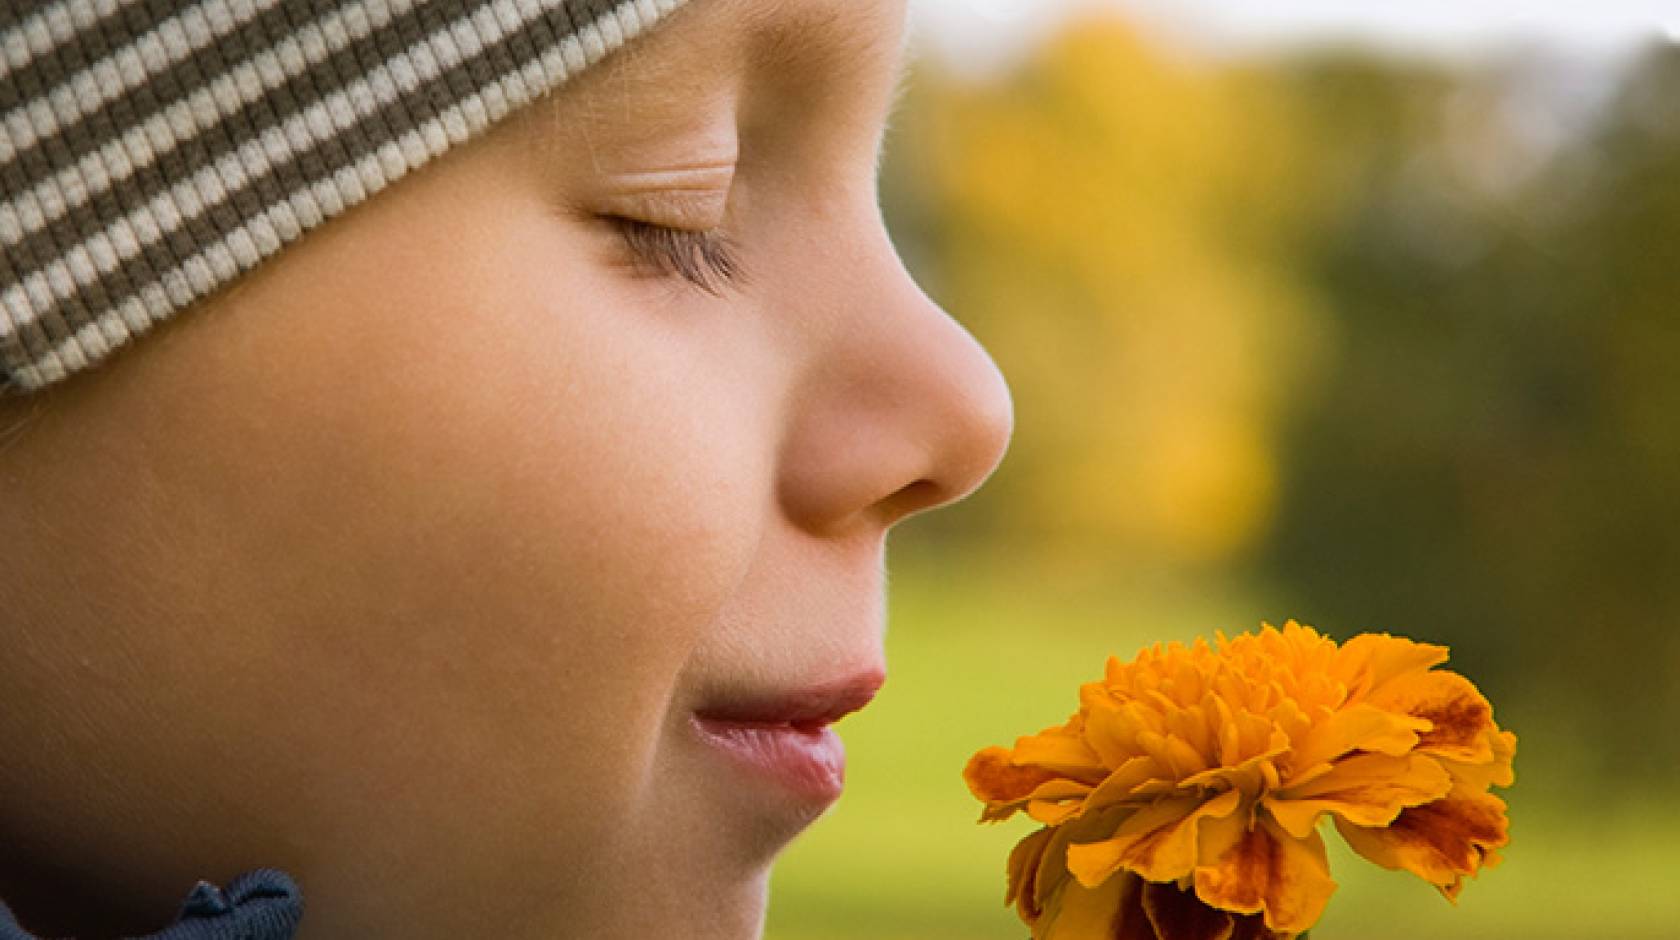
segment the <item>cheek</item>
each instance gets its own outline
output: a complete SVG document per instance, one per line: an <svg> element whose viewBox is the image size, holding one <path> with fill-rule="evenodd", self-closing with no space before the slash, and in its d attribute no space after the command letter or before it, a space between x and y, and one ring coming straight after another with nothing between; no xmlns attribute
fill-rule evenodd
<svg viewBox="0 0 1680 940"><path fill-rule="evenodd" d="M671 310L630 309L602 275L556 265L543 227L503 220L510 237L440 266L423 258L437 246L387 242L357 270L298 283L275 308L225 321L224 348L252 350L250 361L226 361L222 373L240 377L202 417L217 439L241 442L200 459L197 489L210 516L240 519L218 550L232 559L215 602L239 622L265 622L242 639L290 677L266 706L286 719L287 752L275 761L301 762L334 785L303 811L333 826L387 826L415 852L444 840L480 841L511 866L522 858L509 844L539 830L557 848L603 839L605 820L625 815L653 762L675 677L749 567L769 507L772 438L762 385L737 345L719 343ZM285 349L286 369L273 369L276 348ZM415 828L415 809L434 817Z"/></svg>

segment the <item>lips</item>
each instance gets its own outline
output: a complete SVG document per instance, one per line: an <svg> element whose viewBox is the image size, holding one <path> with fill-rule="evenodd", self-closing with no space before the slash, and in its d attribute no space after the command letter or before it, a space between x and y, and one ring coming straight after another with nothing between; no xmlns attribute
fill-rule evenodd
<svg viewBox="0 0 1680 940"><path fill-rule="evenodd" d="M808 801L825 805L837 800L843 788L845 763L844 745L829 725L869 704L885 679L880 671L866 671L832 683L803 689L761 694L735 694L697 710L692 722L701 739L745 769Z"/></svg>

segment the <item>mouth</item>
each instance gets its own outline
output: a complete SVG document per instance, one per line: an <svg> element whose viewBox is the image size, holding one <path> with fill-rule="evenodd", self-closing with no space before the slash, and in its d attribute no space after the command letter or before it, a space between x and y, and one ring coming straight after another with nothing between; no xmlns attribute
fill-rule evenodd
<svg viewBox="0 0 1680 940"><path fill-rule="evenodd" d="M868 705L884 682L884 672L870 670L821 686L766 694L745 694L726 698L697 710L691 721L701 739L747 770L810 803L826 806L838 799L844 787L845 747L830 725Z"/></svg>

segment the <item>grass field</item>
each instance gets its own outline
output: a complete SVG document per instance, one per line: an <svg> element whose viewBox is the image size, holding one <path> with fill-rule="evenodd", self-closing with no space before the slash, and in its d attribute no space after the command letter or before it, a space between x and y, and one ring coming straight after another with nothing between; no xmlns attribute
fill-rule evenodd
<svg viewBox="0 0 1680 940"><path fill-rule="evenodd" d="M979 811L960 779L962 765L975 749L1061 722L1075 709L1077 684L1099 677L1107 655L1129 656L1146 643L1226 629L1234 633L1289 616L1252 589L1192 590L1142 577L1121 586L1040 588L1032 572L923 562L908 567L894 560L889 639L891 678L878 703L841 726L851 754L847 796L790 850L776 870L766 937L777 940L1024 940L1027 931L1002 904L1002 865L1009 848L1033 826L1024 820L983 827L974 823ZM1466 888L1456 908L1411 875L1380 870L1347 852L1331 830L1332 872L1342 884L1313 940L1680 940L1680 809L1659 794L1639 804L1595 798L1587 781L1568 782L1568 768L1546 758L1544 729L1522 727L1503 710L1500 719L1519 732L1518 786L1505 793L1512 806L1513 840L1505 863Z"/></svg>

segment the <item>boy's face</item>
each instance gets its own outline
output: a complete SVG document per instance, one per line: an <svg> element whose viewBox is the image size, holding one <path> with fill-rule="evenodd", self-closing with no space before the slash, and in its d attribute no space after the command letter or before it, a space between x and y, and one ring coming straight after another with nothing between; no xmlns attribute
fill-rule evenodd
<svg viewBox="0 0 1680 940"><path fill-rule="evenodd" d="M169 921L187 885L266 865L292 872L306 896L302 937L748 938L758 934L768 863L828 802L697 734L694 715L822 687L867 684L881 671L886 530L906 515L966 496L995 468L1011 431L1011 401L991 360L905 275L878 217L873 167L902 49L903 0L697 0L628 50L289 249L210 309L185 315L105 368L44 397L21 437L0 448L0 643L1 827L0 893L40 932L135 930ZM667 244L687 252L711 292L685 279ZM84 885L109 909L51 902ZM744 275L732 283L704 266L729 261ZM662 234L623 221L727 235Z"/></svg>

